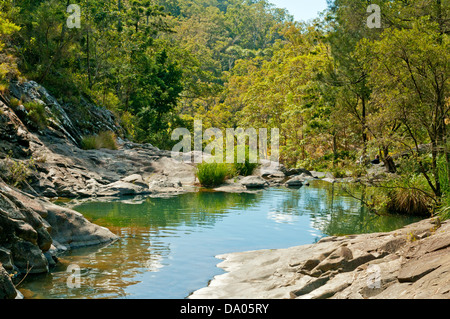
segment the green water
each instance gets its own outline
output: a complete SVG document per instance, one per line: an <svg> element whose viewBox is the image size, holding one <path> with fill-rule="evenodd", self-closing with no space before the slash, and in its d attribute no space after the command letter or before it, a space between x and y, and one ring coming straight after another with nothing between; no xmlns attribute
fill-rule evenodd
<svg viewBox="0 0 450 319"><path fill-rule="evenodd" d="M74 207L91 221L108 228L122 238L109 246L75 250L60 258L60 264L49 274L28 277L20 287L25 296L31 298L184 298L194 291L207 285L209 280L224 271L215 266L221 261L214 256L225 253L262 249L274 249L314 243L324 236L390 231L419 220L397 216L376 216L367 211L358 200L341 190L339 185L316 181L309 186L298 189L273 188L251 194L240 194L213 192L190 193L168 198L146 198L142 200L121 200L106 202L90 202ZM70 265L79 267L80 275L75 280L67 270ZM363 190L353 190L354 196L365 196ZM67 282L80 284L71 285Z"/></svg>

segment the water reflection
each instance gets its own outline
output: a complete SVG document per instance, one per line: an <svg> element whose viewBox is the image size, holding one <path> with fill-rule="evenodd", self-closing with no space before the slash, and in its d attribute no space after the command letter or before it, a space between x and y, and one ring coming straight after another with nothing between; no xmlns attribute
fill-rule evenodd
<svg viewBox="0 0 450 319"><path fill-rule="evenodd" d="M38 298L184 298L191 292L206 285L213 276L223 272L215 266L218 262L215 256L221 253L269 248L281 248L312 243L324 236L383 231L391 231L415 220L394 216L376 216L367 211L359 201L345 193L339 185L315 181L311 186L298 189L274 188L260 192L243 194L207 192L190 193L168 198L146 198L134 201L87 202L74 208L93 222L106 227L121 237L119 241L107 246L73 251L61 258L61 263L48 275L30 276L21 286L27 297ZM81 270L80 288L68 288L67 281L70 275L67 271L67 266L77 264ZM352 193L357 197L367 196L364 189L353 188Z"/></svg>

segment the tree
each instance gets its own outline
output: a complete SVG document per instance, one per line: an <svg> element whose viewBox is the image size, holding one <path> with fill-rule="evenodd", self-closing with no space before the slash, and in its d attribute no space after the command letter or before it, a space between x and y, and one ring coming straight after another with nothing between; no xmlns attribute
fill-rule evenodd
<svg viewBox="0 0 450 319"><path fill-rule="evenodd" d="M391 120L385 124L397 121L403 125L398 137L402 143L415 149L415 153L422 173L436 196L441 196L441 189L437 164L438 155L443 154L447 160L447 169L450 168L448 158L449 151L447 139L448 133L445 121L449 113L449 107L445 100L448 95L448 81L450 74L449 62L450 58L450 49L448 36L441 34L439 24L426 17L415 20L410 28L401 29L389 28L382 35L379 41L370 41L366 40L361 42L359 54L361 62L365 63L370 78L369 82L372 88L372 103L381 110L380 114L387 114ZM419 157L419 143L426 141L425 135L431 144L431 173L435 178L430 177L423 159Z"/></svg>
<svg viewBox="0 0 450 319"><path fill-rule="evenodd" d="M10 9L9 5L10 5L9 1L2 1L0 4L0 68L0 82L3 82L4 79L8 80L8 81L18 76L19 72L17 68L16 60L13 55L9 54L4 50L6 41L9 41L10 36L15 32L19 31L21 28L12 22L7 18L5 13Z"/></svg>

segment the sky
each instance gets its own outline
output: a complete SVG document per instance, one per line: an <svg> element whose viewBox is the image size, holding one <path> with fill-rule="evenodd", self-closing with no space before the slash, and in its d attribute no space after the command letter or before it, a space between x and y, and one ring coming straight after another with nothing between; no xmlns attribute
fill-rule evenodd
<svg viewBox="0 0 450 319"><path fill-rule="evenodd" d="M293 15L295 20L299 21L302 20L306 21L314 18L318 17L318 12L325 10L327 7L327 0L268 0L272 3L278 7L287 9L291 15Z"/></svg>

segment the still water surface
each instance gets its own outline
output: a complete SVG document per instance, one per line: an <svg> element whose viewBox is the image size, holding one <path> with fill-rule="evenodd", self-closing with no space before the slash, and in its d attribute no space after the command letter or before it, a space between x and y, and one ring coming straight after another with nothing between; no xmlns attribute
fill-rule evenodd
<svg viewBox="0 0 450 319"><path fill-rule="evenodd" d="M122 238L109 246L75 250L66 255L60 257L60 263L50 274L30 276L19 286L27 298L143 298L159 299L185 298L192 292L207 285L209 280L224 271L215 266L221 261L214 257L224 253L253 250L282 248L313 243L325 236L388 231L397 229L418 219L395 216L377 216L369 213L358 200L344 192L338 185L317 181L308 186L297 189L272 188L253 194L210 192L189 193L169 198L147 198L139 200L121 200L106 202L89 202L73 207L92 222L108 228ZM80 270L79 287L70 288L68 283L77 283L67 270L68 265L78 265ZM363 191L353 193L362 197Z"/></svg>

